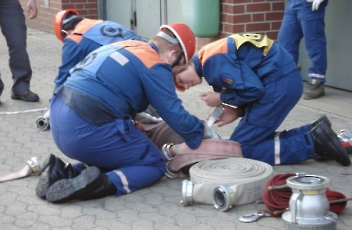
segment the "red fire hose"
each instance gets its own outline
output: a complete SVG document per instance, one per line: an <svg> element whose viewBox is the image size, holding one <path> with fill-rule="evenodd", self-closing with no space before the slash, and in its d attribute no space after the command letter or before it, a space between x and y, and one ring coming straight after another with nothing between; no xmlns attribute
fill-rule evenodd
<svg viewBox="0 0 352 230"><path fill-rule="evenodd" d="M265 212L270 213L271 216L276 217L280 217L283 212L286 211L289 206L289 201L292 194L292 190L286 184L286 179L290 177L297 175L293 173L288 173L286 174L278 174L269 179L266 185L266 189L264 191L262 198L263 202L267 207L271 211L264 210L260 210ZM347 204L346 196L339 192L327 189L326 192L327 199L329 200L330 206L329 210L337 214L341 213L343 211Z"/></svg>

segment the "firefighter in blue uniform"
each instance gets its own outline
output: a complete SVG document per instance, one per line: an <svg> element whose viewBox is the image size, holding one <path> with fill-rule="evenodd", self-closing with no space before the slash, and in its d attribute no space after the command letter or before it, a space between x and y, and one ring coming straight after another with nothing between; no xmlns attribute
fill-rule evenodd
<svg viewBox="0 0 352 230"><path fill-rule="evenodd" d="M54 19L54 31L58 39L63 42L62 55L62 64L59 68L58 75L54 81L55 85L55 89L63 84L69 76L69 70L73 67L80 61L84 59L86 55L103 45L125 40L136 40L143 41L143 39L134 32L119 24L111 21L105 21L97 19L89 19L81 17L76 9L67 9L57 13Z"/></svg>
<svg viewBox="0 0 352 230"><path fill-rule="evenodd" d="M197 148L209 131L202 121L185 110L175 90L175 86L171 67L180 64L185 64L195 52L195 36L188 26L182 23L172 23L168 25L163 25L157 34L149 43L132 40L123 41L103 46L91 53L71 70L71 75L63 85L57 89L50 105L51 116L50 123L53 138L57 146L65 155L82 163L74 164L65 164L53 155L48 160L43 167L49 166L47 181L43 180L39 181L36 192L42 194L50 202L58 203L76 199L84 200L100 198L109 195L123 195L145 187L157 181L164 175L166 168L165 160L160 151L143 133L134 126L131 118L134 114L145 110L150 103L154 107L165 122L174 130L184 138L186 144L192 149Z"/></svg>
<svg viewBox="0 0 352 230"><path fill-rule="evenodd" d="M213 87L214 91L201 94L201 98L209 106L213 107L222 105L224 111L217 123L221 126L232 122L241 116L242 118L229 139L240 143L244 157L262 161L272 165L291 164L322 156L336 159L341 165L350 165L350 160L348 154L342 147L337 136L331 128L331 124L325 116L311 124L279 133L276 130L299 100L303 89L303 85L300 73L292 57L287 51L265 35L253 34L235 34L209 44L200 49L193 57L189 65L175 68L175 83L181 88L187 89L196 84L189 84L184 80L188 78L203 77Z"/></svg>
<svg viewBox="0 0 352 230"><path fill-rule="evenodd" d="M70 69L76 65L79 62L84 59L86 55L103 45L125 40L135 40L144 41L140 36L136 35L134 31L128 29L120 24L110 21L105 21L97 19L87 19L80 16L78 11L74 9L66 9L58 12L55 16L53 26L54 32L57 37L63 44L61 60L62 58L62 63L58 70L58 74L54 80L55 85L54 87L54 91L65 82L70 75ZM158 116L150 106L145 112L147 112L138 114L138 116L153 122L158 122L162 119L157 119L151 116L147 116L146 113L154 116ZM46 119L50 120L50 114ZM49 115L49 112L44 113Z"/></svg>

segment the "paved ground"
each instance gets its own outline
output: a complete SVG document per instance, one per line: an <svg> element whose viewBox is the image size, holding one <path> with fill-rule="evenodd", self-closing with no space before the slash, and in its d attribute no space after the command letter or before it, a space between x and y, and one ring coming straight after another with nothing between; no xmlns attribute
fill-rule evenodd
<svg viewBox="0 0 352 230"><path fill-rule="evenodd" d="M153 186L122 197L110 197L92 201L66 203L58 205L49 203L36 197L34 190L38 180L37 176L25 178L0 184L0 228L9 230L18 229L93 229L97 230L110 229L150 229L161 230L200 229L204 230L227 229L283 229L283 222L281 218L263 218L253 223L243 224L237 219L242 215L254 212L266 207L262 204L252 204L241 206L237 206L226 212L216 211L212 205L198 204L186 207L181 204L181 181L188 178L184 176L174 179L164 178ZM56 39L54 35L34 30L28 30L28 49L32 64L33 70L32 90L40 94L42 100L38 103L26 103L10 99L11 76L7 64L8 57L4 39L0 35L0 64L1 76L5 83L6 87L1 97L0 114L0 175L19 170L25 166L28 158L35 156L42 162L49 153L54 153L66 160L68 160L55 146L48 131L41 131L36 128L35 123L36 118L44 113L47 107L53 85L53 80L60 62L61 43ZM352 129L352 93L328 88L324 98L312 101L301 100L279 129L286 129L298 126L311 122L322 114L326 114L330 119L336 132L343 128ZM330 188L338 191L352 198L352 167L342 167L334 161L316 162L312 160L295 165L273 167L274 173L303 172L316 175L325 176L331 179ZM193 89L180 95L189 111L205 120L210 111L196 96L208 88L204 83L199 87ZM345 210L340 214L337 226L338 230L352 229L352 202L349 202ZM229 136L235 124L215 130L222 136Z"/></svg>

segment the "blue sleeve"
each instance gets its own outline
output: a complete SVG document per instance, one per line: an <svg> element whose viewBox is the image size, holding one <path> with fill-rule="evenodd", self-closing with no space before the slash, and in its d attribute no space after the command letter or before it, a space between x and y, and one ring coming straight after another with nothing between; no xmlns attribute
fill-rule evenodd
<svg viewBox="0 0 352 230"><path fill-rule="evenodd" d="M58 74L54 81L55 85L55 89L60 86L64 84L67 79L70 75L69 70L76 65L79 61L83 60L86 55L86 54L82 48L76 43L70 39L65 39L64 44L62 50L62 63L58 70Z"/></svg>
<svg viewBox="0 0 352 230"><path fill-rule="evenodd" d="M150 103L156 110L163 119L173 130L184 138L187 145L193 149L198 148L204 136L204 127L202 121L197 117L192 115L183 107L182 102L178 97L173 80L173 77L171 71L170 66L166 64L158 64L151 68L143 81L143 86L146 92L147 98Z"/></svg>
<svg viewBox="0 0 352 230"><path fill-rule="evenodd" d="M213 86L216 91L220 91L223 89L220 97L222 102L229 104L238 106L245 105L254 101L261 97L265 91L264 87L260 79L247 63L239 59L236 55L226 54L218 54L209 58L204 64L203 73L206 80L209 84Z"/></svg>

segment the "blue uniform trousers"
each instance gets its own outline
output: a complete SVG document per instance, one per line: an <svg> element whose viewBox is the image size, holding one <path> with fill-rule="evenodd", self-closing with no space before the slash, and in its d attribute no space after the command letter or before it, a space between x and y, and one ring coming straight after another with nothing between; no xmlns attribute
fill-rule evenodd
<svg viewBox="0 0 352 230"><path fill-rule="evenodd" d="M266 91L263 97L246 108L245 114L229 139L240 142L244 157L262 161L271 165L292 164L300 162L312 158L314 151L314 146L312 137L310 133L310 125L303 126L292 130L282 132L278 135L276 131L286 117L299 100L302 94L303 89L303 85L299 71L295 70L287 75L264 86Z"/></svg>
<svg viewBox="0 0 352 230"><path fill-rule="evenodd" d="M12 76L14 82L12 87L13 93L20 93L29 90L30 86L30 82L32 75L32 71L28 55L26 48L27 32L23 10L18 0L0 0L0 25L2 33L6 39L7 45L9 49L9 64ZM2 92L4 85L0 78L0 96Z"/></svg>
<svg viewBox="0 0 352 230"><path fill-rule="evenodd" d="M113 121L100 126L91 124L84 120L69 108L58 98L54 96L51 102L50 111L50 126L53 138L57 146L66 156L92 166L96 166L102 170L111 180L117 189L117 196L135 191L145 187L157 181L163 176L166 169L165 159L158 148L139 130L133 125L132 120L128 117L113 120ZM82 164L77 164L76 168L82 171Z"/></svg>
<svg viewBox="0 0 352 230"><path fill-rule="evenodd" d="M325 13L325 9L328 3L328 0L323 1L317 11L312 11L311 4L304 0L291 0L285 11L278 37L278 43L286 49L289 53L293 55L295 62L298 63L299 55L299 48L301 39L304 38L306 48L311 64L311 65L308 71L308 76L318 79L323 82L325 82L325 76L327 68L327 52L326 47L325 24L324 19Z"/></svg>

